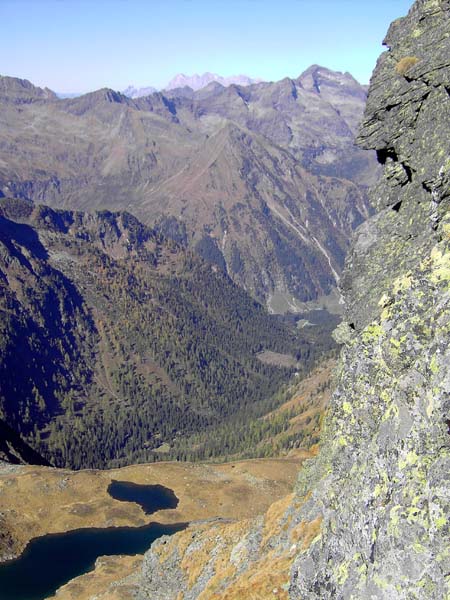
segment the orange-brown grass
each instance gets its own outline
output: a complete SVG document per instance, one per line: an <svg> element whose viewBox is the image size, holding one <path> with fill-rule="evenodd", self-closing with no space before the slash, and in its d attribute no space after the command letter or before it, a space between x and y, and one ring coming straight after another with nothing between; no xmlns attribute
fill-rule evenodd
<svg viewBox="0 0 450 600"><path fill-rule="evenodd" d="M395 67L397 73L404 76L409 70L419 62L418 58L414 56L406 56L399 60Z"/></svg>
<svg viewBox="0 0 450 600"><path fill-rule="evenodd" d="M56 600L90 600L94 597L98 600L131 600L134 598L133 593L134 589L133 582L123 581L127 577L132 576L138 572L142 563L142 556L105 556L99 558L96 562L95 570L72 580L68 583L59 589L56 595ZM118 580L122 582L118 585Z"/></svg>

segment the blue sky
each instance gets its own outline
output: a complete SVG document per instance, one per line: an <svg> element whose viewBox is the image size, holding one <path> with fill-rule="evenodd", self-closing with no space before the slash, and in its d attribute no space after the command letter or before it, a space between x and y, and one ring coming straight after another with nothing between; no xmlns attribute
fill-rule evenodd
<svg viewBox="0 0 450 600"><path fill-rule="evenodd" d="M371 72L382 49L381 42L392 20L407 13L413 0L341 0L40 0L0 0L0 21L3 25L0 40L0 74L20 77L61 92L83 92L104 87L122 90L129 84L163 86L177 73L193 74L211 71L225 76L241 73L270 80L297 76L310 65L315 63L333 69L350 72L362 83L368 83Z"/></svg>

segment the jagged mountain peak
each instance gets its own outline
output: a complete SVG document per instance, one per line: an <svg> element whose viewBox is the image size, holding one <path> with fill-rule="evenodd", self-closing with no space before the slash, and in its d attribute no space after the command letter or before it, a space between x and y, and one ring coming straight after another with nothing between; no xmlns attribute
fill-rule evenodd
<svg viewBox="0 0 450 600"><path fill-rule="evenodd" d="M200 93L205 92L209 90L222 90L225 86L221 83L218 81L214 80L209 83L200 90Z"/></svg>
<svg viewBox="0 0 450 600"><path fill-rule="evenodd" d="M319 65L312 65L307 69L297 78L296 82L306 90L313 91L319 94L323 93L322 87L326 87L328 89L333 88L336 90L343 89L347 94L349 91L364 98L366 93L363 88L355 78L348 72L344 72L334 71Z"/></svg>
<svg viewBox="0 0 450 600"><path fill-rule="evenodd" d="M129 99L123 94L117 91L115 91L109 88L101 88L101 89L93 91L68 101L74 103L79 102L83 99L86 100L88 99L93 102L121 103L125 104L129 103Z"/></svg>
<svg viewBox="0 0 450 600"><path fill-rule="evenodd" d="M34 101L45 100L56 100L58 97L53 91L48 88L41 88L34 85L28 80L14 77L0 75L0 97L3 101L8 100L14 103L30 103Z"/></svg>
<svg viewBox="0 0 450 600"><path fill-rule="evenodd" d="M101 111L104 107L129 106L135 106L134 102L135 101L120 93L109 88L101 88L101 89L73 98L60 100L60 106L70 113L80 116L86 113L94 110Z"/></svg>
<svg viewBox="0 0 450 600"><path fill-rule="evenodd" d="M316 78L320 78L327 79L331 81L349 81L358 83L356 79L348 72L343 72L334 70L317 64L313 64L300 74L299 79L305 78L309 76Z"/></svg>

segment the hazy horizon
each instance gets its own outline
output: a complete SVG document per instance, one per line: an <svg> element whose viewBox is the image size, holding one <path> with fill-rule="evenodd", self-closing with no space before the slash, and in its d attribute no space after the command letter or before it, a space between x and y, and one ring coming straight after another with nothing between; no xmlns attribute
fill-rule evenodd
<svg viewBox="0 0 450 600"><path fill-rule="evenodd" d="M313 63L330 69L350 72L361 84L367 84L377 58L383 49L381 44L390 21L407 13L411 0L382 0L375 5L348 0L340 2L329 0L281 0L275 3L267 0L218 1L213 3L202 0L176 0L169 5L157 0L153 2L114 0L0 0L0 19L7 25L0 39L0 74L28 79L37 86L46 86L59 93L83 93L104 87L122 90L129 86L165 88L171 78L180 73L189 75L211 72L226 77L242 74L267 81L275 81L287 77L296 77Z"/></svg>

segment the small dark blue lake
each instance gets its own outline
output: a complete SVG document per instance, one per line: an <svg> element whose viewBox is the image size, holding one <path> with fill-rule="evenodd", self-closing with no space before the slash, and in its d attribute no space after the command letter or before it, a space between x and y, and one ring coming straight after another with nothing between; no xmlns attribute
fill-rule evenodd
<svg viewBox="0 0 450 600"><path fill-rule="evenodd" d="M143 485L113 480L109 486L107 491L114 499L122 501L134 502L140 504L146 514L151 514L159 510L176 508L178 504L178 499L172 490L160 485Z"/></svg>
<svg viewBox="0 0 450 600"><path fill-rule="evenodd" d="M170 535L185 528L187 524L164 525L152 523L142 527L87 528L59 534L52 534L33 539L19 558L0 565L0 600L43 600L55 592L59 587L75 577L87 572L93 568L97 557L104 555L129 554L140 554L145 552L154 540L163 535ZM178 500L171 490L162 486L144 486L120 482L113 482L108 490L115 499L115 494L128 496L116 499L139 502L147 513L166 508L173 508L178 504ZM132 496L133 488L136 493L135 500Z"/></svg>

